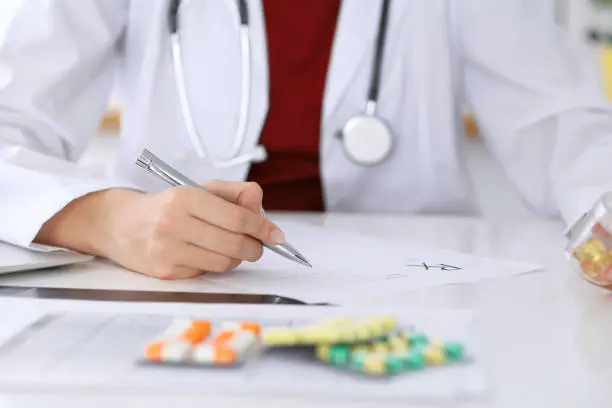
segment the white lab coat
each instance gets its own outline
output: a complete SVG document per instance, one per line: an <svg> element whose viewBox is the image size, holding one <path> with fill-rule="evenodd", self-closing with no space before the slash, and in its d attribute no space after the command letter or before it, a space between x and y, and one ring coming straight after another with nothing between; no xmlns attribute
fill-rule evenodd
<svg viewBox="0 0 612 408"><path fill-rule="evenodd" d="M536 212L544 216L562 215L568 223L574 220L604 192L612 190L612 112L599 87L596 71L570 44L554 24L549 0L393 0L384 61L379 111L396 133L395 148L389 160L373 168L361 167L348 160L334 134L351 116L364 111L380 4L380 0L345 0L341 9L324 100L320 149L325 204L328 211L471 214L477 211L462 152L461 106L464 101L475 111L489 147L526 202ZM0 46L0 240L27 247L43 223L75 197L104 188L127 186L151 191L167 187L133 163L145 147L197 180L219 179L242 180L248 175L248 165L217 171L199 162L190 143L180 111L173 75L167 20L168 0L25 0ZM239 109L241 64L237 7L234 0L191 0L182 24L186 78L198 128L211 152L222 155L233 142ZM117 72L122 86L124 114L120 153L111 179L99 180L87 175L74 164L94 133ZM268 76L262 0L249 0L252 47L252 100L245 152L255 146L268 109Z"/></svg>

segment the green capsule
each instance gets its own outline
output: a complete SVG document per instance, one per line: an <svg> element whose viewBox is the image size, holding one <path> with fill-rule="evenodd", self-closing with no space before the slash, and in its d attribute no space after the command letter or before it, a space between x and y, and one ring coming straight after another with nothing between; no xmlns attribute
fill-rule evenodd
<svg viewBox="0 0 612 408"><path fill-rule="evenodd" d="M399 357L392 354L387 354L385 357L385 364L387 373L392 374L396 374L402 371L403 369L403 363L401 359Z"/></svg>
<svg viewBox="0 0 612 408"><path fill-rule="evenodd" d="M428 344L429 340L427 336L423 333L416 332L410 334L408 340L411 346L415 347L419 346L422 346Z"/></svg>
<svg viewBox="0 0 612 408"><path fill-rule="evenodd" d="M410 350L404 354L401 358L404 367L409 370L417 370L423 368L425 364L425 360L422 354L422 352L414 350Z"/></svg>
<svg viewBox="0 0 612 408"><path fill-rule="evenodd" d="M337 345L330 348L329 355L329 359L333 365L344 365L348 364L349 360L350 351L348 346L341 345Z"/></svg>
<svg viewBox="0 0 612 408"><path fill-rule="evenodd" d="M444 350L446 355L449 360L454 360L452 361L460 360L463 358L464 354L464 348L462 344L458 343L445 343L444 346Z"/></svg>
<svg viewBox="0 0 612 408"><path fill-rule="evenodd" d="M350 367L358 371L361 371L364 363L366 360L368 356L368 352L364 351L359 351L355 352L352 352L350 358Z"/></svg>

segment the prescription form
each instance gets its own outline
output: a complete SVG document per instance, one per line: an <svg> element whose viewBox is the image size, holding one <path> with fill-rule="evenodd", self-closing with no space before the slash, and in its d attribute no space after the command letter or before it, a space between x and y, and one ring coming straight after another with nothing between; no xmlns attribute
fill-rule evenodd
<svg viewBox="0 0 612 408"><path fill-rule="evenodd" d="M224 395L357 398L446 401L464 397L478 398L487 392L483 361L471 313L463 311L395 310L388 308L345 308L254 305L216 305L101 302L5 298L0 300L0 319L6 323L0 330L0 391L54 389L133 390L180 391L210 395ZM160 366L141 363L142 345L159 334L175 316L205 318L215 322L243 320L257 321L263 326L298 325L333 316L361 317L382 313L396 316L400 326L413 326L439 338L463 342L472 361L466 364L434 368L389 379L363 377L316 362L309 356L287 350L274 350L242 367L231 368ZM23 310L21 318L10 315L15 310Z"/></svg>

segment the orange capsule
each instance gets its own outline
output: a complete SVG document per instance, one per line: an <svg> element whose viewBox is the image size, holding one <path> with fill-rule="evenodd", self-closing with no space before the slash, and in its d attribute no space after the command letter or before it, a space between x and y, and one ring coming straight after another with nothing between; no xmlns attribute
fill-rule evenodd
<svg viewBox="0 0 612 408"><path fill-rule="evenodd" d="M180 340L187 342L191 344L196 344L201 342L209 336L211 326L209 321L196 320L192 322L191 326L186 329L180 336Z"/></svg>
<svg viewBox="0 0 612 408"><path fill-rule="evenodd" d="M255 322L245 322L241 323L240 328L241 330L250 331L254 333L256 335L260 335L261 331L261 328L259 324Z"/></svg>
<svg viewBox="0 0 612 408"><path fill-rule="evenodd" d="M229 348L221 346L217 346L215 350L215 364L224 365L228 365L236 363L236 353Z"/></svg>
<svg viewBox="0 0 612 408"><path fill-rule="evenodd" d="M166 342L161 341L157 341L149 344L145 348L145 358L150 361L161 362L163 359L162 352Z"/></svg>
<svg viewBox="0 0 612 408"><path fill-rule="evenodd" d="M213 340L212 338L212 343L217 347L227 343L227 342L235 336L236 332L232 330L223 330L218 333L217 334Z"/></svg>

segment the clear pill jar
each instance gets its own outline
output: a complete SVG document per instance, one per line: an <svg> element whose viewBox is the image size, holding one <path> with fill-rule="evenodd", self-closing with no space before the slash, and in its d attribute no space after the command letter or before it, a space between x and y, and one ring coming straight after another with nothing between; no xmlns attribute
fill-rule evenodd
<svg viewBox="0 0 612 408"><path fill-rule="evenodd" d="M612 289L612 193L608 193L600 198L589 212L585 213L566 233L568 240L566 251L571 264L587 281L601 287ZM609 280L605 280L603 276L610 276Z"/></svg>

